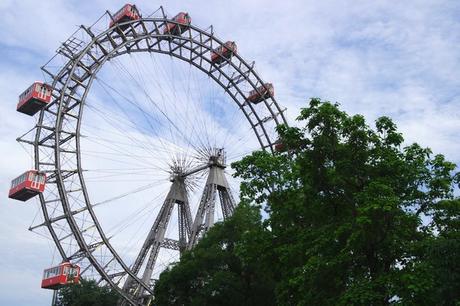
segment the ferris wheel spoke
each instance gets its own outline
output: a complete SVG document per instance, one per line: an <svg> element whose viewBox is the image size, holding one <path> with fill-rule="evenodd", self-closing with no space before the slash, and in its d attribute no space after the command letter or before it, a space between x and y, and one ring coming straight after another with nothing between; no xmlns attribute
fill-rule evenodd
<svg viewBox="0 0 460 306"><path fill-rule="evenodd" d="M151 60L155 65L161 73L161 79L167 80L166 84L170 89L164 93L162 86L158 81L153 83L157 84L159 91L163 97L163 101L168 101L168 105L172 105L174 112L179 119L178 120L179 122L183 122L185 125L184 131L189 131L189 133L186 137L190 140L187 142L193 142L192 135L202 135L203 128L199 129L199 125L202 121L201 116L197 116L200 114L196 108L190 111L190 105L194 106L196 99L190 98L190 81L187 82L188 87L186 91L187 95L184 96L188 98L186 99L177 96L176 92L177 92L172 84L173 84L175 78L173 72L169 73L166 72L167 69L161 63L161 61L156 60L152 53L150 56ZM177 107L178 103L174 103L174 101L179 101L184 100L185 107L185 111L180 111ZM203 148L204 144L202 139L198 137L198 146ZM193 114L193 119L190 118L189 114ZM167 92L171 92L173 96L171 97ZM165 109L167 104L164 104Z"/></svg>
<svg viewBox="0 0 460 306"><path fill-rule="evenodd" d="M159 167L148 161L143 161L145 160L136 157L132 157L132 159L137 161L128 162L115 158L111 155L107 154L94 154L88 153L83 155L91 157L97 157L99 161L101 159L119 164L128 165L136 167L142 167L142 165L146 165L144 169L148 170L150 169L154 169L159 171L168 172L167 168ZM124 156L128 157L131 155L125 155L122 154L117 156ZM110 157L106 156L108 155L112 157Z"/></svg>
<svg viewBox="0 0 460 306"><path fill-rule="evenodd" d="M118 200L122 198L126 197L135 193L141 192L154 187L157 184L153 184L151 183L140 187L125 193L120 194L116 196L106 200L92 204L94 206L96 206L109 203L113 201Z"/></svg>
<svg viewBox="0 0 460 306"><path fill-rule="evenodd" d="M87 169L86 171L95 173L95 175L91 177L95 178L110 177L114 177L126 175L133 176L143 176L152 177L152 172L147 170L152 170L147 168L140 170L134 171L136 170L123 168L116 171L114 170L107 171L104 169L100 169L96 171L97 170Z"/></svg>
<svg viewBox="0 0 460 306"><path fill-rule="evenodd" d="M92 142L102 145L105 149L113 151L111 153L107 152L108 155L113 154L124 155L128 155L132 156L136 158L136 154L148 154L149 152L146 153L142 152L136 152L138 151L133 152L133 150L137 148L144 152L144 147L138 147L132 144L118 141L114 141L110 139L106 139L98 137L88 137L87 139ZM155 153L144 157L148 158L144 163L150 164L152 161L152 156L158 156L159 159L166 158L166 155L175 152L182 152L182 148L177 148L171 145L169 150L158 149ZM163 155L158 155L159 152Z"/></svg>
<svg viewBox="0 0 460 306"><path fill-rule="evenodd" d="M207 130L204 126L202 112L196 106L201 100L196 97L192 97L191 90L192 84L190 74L185 73L183 67L179 67L176 72L170 65L167 69L162 64L158 64L162 62L156 60L152 54L150 57L160 68L162 79L168 80L164 83L170 88L169 92L173 94L172 98L169 96L168 104L174 108L174 114L179 118L178 121L185 124L183 128L186 131L191 131L186 137L191 140L187 142L197 141L200 146L205 146L206 141L203 141L203 137L196 139L192 139L191 135L196 135L201 136L206 135ZM186 82L181 82L182 86L182 90L178 90L176 86L176 79L180 78L181 74L185 76L180 79L187 80ZM182 111L177 108L178 103L174 103L174 101L184 101L185 111ZM194 88L200 90L202 84L195 84ZM181 92L185 93L181 97L177 96L177 92ZM159 84L159 89L161 90L161 84ZM169 60L170 64L173 60ZM189 66L188 72L191 67ZM190 116L191 113L194 116Z"/></svg>
<svg viewBox="0 0 460 306"><path fill-rule="evenodd" d="M158 132L157 130L152 123L151 120L155 120L148 112L144 112L144 111L136 102L132 100L120 93L115 89L106 83L102 81L100 82L103 83L114 91L118 94L125 100L136 107L141 113L141 115L147 122L151 129L158 138L159 142L163 146L164 150L168 150L168 146L164 143L163 138L158 136ZM164 116L166 116L168 121L172 124L174 124L169 117L168 117L163 113ZM174 127L177 128L177 126Z"/></svg>
<svg viewBox="0 0 460 306"><path fill-rule="evenodd" d="M137 138L135 133L132 132L137 129L129 122L124 122L123 119L117 119L117 122L110 121L109 124L114 128L112 129L103 128L100 126L95 126L90 124L86 124L82 137L89 137L103 140L112 143L118 143L124 145L135 146L142 149L147 153L151 153L151 141L146 141L145 139L141 139ZM127 139L131 141L130 143L122 142L116 139L124 139L129 132L130 138ZM91 134L91 129L98 131L98 134ZM107 135L113 136L109 139L103 137L104 135L109 136ZM126 128L124 129L119 129L120 124ZM108 119L100 117L105 121Z"/></svg>
<svg viewBox="0 0 460 306"><path fill-rule="evenodd" d="M178 134L182 139L184 141L189 145L193 147L193 144L186 139L183 133L168 114L165 110L162 109L159 105L139 82L126 68L122 69L127 73L129 77L133 80L136 87L140 89L142 93L150 104L152 106L166 119L166 123L169 123L168 128L173 128ZM123 95L114 89L109 85L105 83L107 86L116 92L127 101L131 103L141 110L144 117L148 120L152 118L152 117L148 112L144 112L144 110L139 104ZM153 128L153 127L149 120L149 125ZM172 134L172 132L169 133Z"/></svg>
<svg viewBox="0 0 460 306"><path fill-rule="evenodd" d="M120 220L120 221L109 228L108 231L114 237L122 232L126 229L131 225L138 223L139 219L147 219L143 221L146 222L159 207L161 205L157 202L161 198L162 194L161 194L148 201L142 206L131 214ZM138 233L141 229L141 227L138 227L136 233Z"/></svg>
<svg viewBox="0 0 460 306"><path fill-rule="evenodd" d="M184 88L182 90L187 93L186 98L187 96L186 106L188 110L185 113L187 118L186 122L197 122L193 129L191 129L190 137L194 136L202 136L194 140L200 143L200 147L213 147L216 142L211 140L216 138L211 135L216 133L212 126L215 120L211 119L210 123L208 118L214 118L213 114L205 116L203 112L205 110L197 105L207 105L211 100L211 105L214 100L213 96L203 92L202 80L198 81L195 75L191 73L191 65L186 69L179 69L179 73L182 73L182 79L187 79L189 84L184 84ZM174 80L178 78L177 76L169 83L175 84ZM189 116L189 114L193 114L193 116ZM177 89L172 92L177 92ZM192 94L194 91L195 95Z"/></svg>
<svg viewBox="0 0 460 306"><path fill-rule="evenodd" d="M96 155L97 158L100 162L101 160L110 161L111 163L115 163L121 165L125 165L137 167L141 167L143 165L142 161L138 161L136 162L134 161L130 162L126 162L123 160L112 158L105 156L100 155ZM153 165L148 165L147 168L152 168L156 169L160 171L166 171L165 169L157 167ZM95 155L89 154L83 154L83 156L87 156L90 157Z"/></svg>
<svg viewBox="0 0 460 306"><path fill-rule="evenodd" d="M123 157L138 158L142 160L146 160L151 159L151 154L150 156L142 155L130 154L119 152L108 152L91 150L87 150L86 153L86 154L91 155L96 155L94 156L101 155L110 155L119 157Z"/></svg>
<svg viewBox="0 0 460 306"><path fill-rule="evenodd" d="M105 139L100 137L96 137L92 136L93 137L87 137L87 140L97 144L102 144L104 149L112 151L113 152L105 152L105 155L128 155L142 164L148 164L152 165L152 156L155 156L157 154L152 153L148 156L142 157L139 152L133 154L132 152L134 148L138 148L143 151L146 150L151 150L149 149L145 149L145 145L140 146L136 145L136 141L133 141L134 144L132 144L116 141L109 139ZM90 153L86 153L91 156L91 151Z"/></svg>
<svg viewBox="0 0 460 306"><path fill-rule="evenodd" d="M112 116L107 116L105 112L101 109L100 109L95 106L90 105L87 107L94 109L95 111L101 118L115 129L120 132L121 135L129 135L128 139L132 141L136 145L142 148L148 152L154 152L155 145L153 144L151 139L146 136L146 133L139 129L137 122L133 121L126 113L124 118ZM126 127L130 127L132 131L138 132L145 140L140 140L131 133L125 129Z"/></svg>
<svg viewBox="0 0 460 306"><path fill-rule="evenodd" d="M192 107L193 107L193 111L198 113L201 123L201 127L202 127L201 131L205 136L204 138L206 142L206 147L213 147L212 140L212 136L208 133L215 130L209 125L213 125L208 122L210 117L213 122L215 117L211 113L211 116L204 116L203 109L199 108L197 103L191 103ZM197 79L195 75L189 73L189 77L192 78L194 82L198 84L196 87L194 101L198 101L205 105L209 104L209 101L213 102L213 97L203 94L203 87ZM208 109L204 111L209 111Z"/></svg>
<svg viewBox="0 0 460 306"><path fill-rule="evenodd" d="M131 56L129 57L133 64L128 66L138 68L131 74L126 67L122 65L122 69L127 73L129 77L135 79L133 75L134 74L138 75L139 80L136 79L135 86L142 92L144 96L146 96L148 101L152 102L153 100L150 95L149 90L151 92L147 86L145 79L141 76L144 74L140 71L140 67L137 62L135 57ZM163 117L167 113L166 119L171 118L171 116L168 111L167 105L175 105L170 103L172 101L164 92L161 87L153 92L160 92L160 99L153 103L147 104L147 107L150 107L149 111L155 113L161 110ZM170 139L170 141L177 143L177 138L173 132L172 125L172 120L164 122L166 123ZM150 86L159 84L149 80L149 84ZM175 113L175 117L179 117L179 114ZM158 106L161 101L162 107Z"/></svg>

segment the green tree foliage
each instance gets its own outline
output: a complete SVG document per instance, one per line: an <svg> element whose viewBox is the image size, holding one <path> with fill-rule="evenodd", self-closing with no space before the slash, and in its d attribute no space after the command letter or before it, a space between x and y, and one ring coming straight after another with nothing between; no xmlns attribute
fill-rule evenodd
<svg viewBox="0 0 460 306"><path fill-rule="evenodd" d="M460 306L460 200L454 200L452 201L442 201L438 203L438 209L434 210L433 217L434 221L432 225L434 229L439 235L433 239L428 240L426 244L426 260L430 266L432 275L436 282L434 290L436 297L442 298L442 302L436 303L439 305L454 305L455 301Z"/></svg>
<svg viewBox="0 0 460 306"><path fill-rule="evenodd" d="M58 306L112 306L116 305L119 298L118 294L108 286L98 286L95 281L89 280L81 279L80 284L72 285L65 287L59 291L59 299Z"/></svg>
<svg viewBox="0 0 460 306"><path fill-rule="evenodd" d="M459 175L452 173L457 166L417 144L403 146L403 137L389 117L377 118L374 127L369 126L361 115L351 116L340 110L337 104L312 99L308 107L301 110L298 120L303 127L279 126L279 133L287 152L275 154L256 152L233 165L237 175L245 180L241 186L241 210L239 215L213 229L198 245L196 249L182 258L181 262L162 275L156 291L159 297L167 295L167 299L158 300L158 305L257 305L245 303L247 290L244 267L253 271L251 278L253 284L259 283L267 293L273 287L275 297L272 303L279 305L460 305L460 219L460 201L454 198L454 187L458 182ZM249 221L245 215L253 209L264 208L269 217L262 222L258 214L253 212ZM211 299L216 295L224 299L218 301ZM232 241L230 247L221 241Z"/></svg>
<svg viewBox="0 0 460 306"><path fill-rule="evenodd" d="M245 205L240 205L228 222L216 224L192 251L185 253L182 257L180 262L161 274L160 278L155 287L155 305L185 305L189 306L224 305L274 305L274 284L272 271L269 265L271 260L267 257L270 240L262 226L259 210Z"/></svg>

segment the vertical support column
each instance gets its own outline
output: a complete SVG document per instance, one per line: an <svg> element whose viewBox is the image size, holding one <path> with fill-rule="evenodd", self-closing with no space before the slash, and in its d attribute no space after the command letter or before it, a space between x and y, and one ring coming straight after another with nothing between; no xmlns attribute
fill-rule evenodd
<svg viewBox="0 0 460 306"><path fill-rule="evenodd" d="M178 203L178 209L179 231L179 248L181 256L182 254L185 250L187 245L187 238L190 237L191 233L192 221L191 212L188 200L185 202Z"/></svg>
<svg viewBox="0 0 460 306"><path fill-rule="evenodd" d="M216 197L216 193L219 193L219 197L224 218L225 219L231 216L236 205L231 195L229 185L225 177L224 167L218 164L210 165L208 179L207 180L200 202L195 219L193 224L189 242L187 249L190 249L197 244L202 235L214 224L214 218Z"/></svg>
<svg viewBox="0 0 460 306"><path fill-rule="evenodd" d="M182 245L187 245L187 239L190 235L191 215L184 178L177 176L174 179L167 196L155 221L140 251L132 268L133 273L137 275L146 258L148 257L141 279L143 283L150 285L151 278L160 249L165 239L166 230L169 223L174 205L178 203L179 221L180 226L179 233L179 247L182 239ZM133 289L133 278L128 278L123 287L123 292L132 292L136 301L142 304L145 298L144 296L145 290L140 284L136 284Z"/></svg>
<svg viewBox="0 0 460 306"><path fill-rule="evenodd" d="M150 253L145 269L143 273L142 280L145 284L150 285L151 278L161 245L164 240L165 235L166 231L175 202L174 199L169 198L165 202L166 209L165 210L166 214L163 216L159 216L162 220L158 223L158 227L155 228L155 234L153 239L151 243L151 249ZM144 292L144 288L139 285L136 291L136 299L142 298Z"/></svg>
<svg viewBox="0 0 460 306"><path fill-rule="evenodd" d="M202 229L203 232L207 232L210 227L214 224L214 219L215 207L216 199L217 185L212 183L209 187L209 191L205 207L205 223L203 228Z"/></svg>
<svg viewBox="0 0 460 306"><path fill-rule="evenodd" d="M229 190L224 188L219 188L218 191L221 204L221 207L224 218L225 219L231 216L233 212L235 207L235 203L231 194Z"/></svg>

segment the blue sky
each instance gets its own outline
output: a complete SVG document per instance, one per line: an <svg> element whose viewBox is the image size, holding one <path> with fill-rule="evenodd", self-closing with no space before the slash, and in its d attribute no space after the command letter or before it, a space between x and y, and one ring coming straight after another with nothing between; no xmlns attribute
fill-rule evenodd
<svg viewBox="0 0 460 306"><path fill-rule="evenodd" d="M212 24L216 35L223 40L237 41L239 53L246 59L256 61L256 69L264 79L274 83L277 100L288 109L287 115L291 123L310 96L339 102L348 113L363 113L370 122L383 115L392 116L404 134L407 142L416 142L432 148L435 153L445 153L450 160L460 163L460 76L460 1L308 1L302 0L280 1L269 0L245 1L182 1L172 0L167 2L151 1L136 1L137 5L145 15L163 5L170 16L179 11L189 11L194 24L204 28ZM0 188L5 194L0 203L0 305L50 305L51 293L39 288L42 269L50 264L54 248L48 240L27 231L37 211L35 206L8 200L6 195L11 179L31 165L30 155L14 139L32 127L34 119L15 112L17 97L30 83L43 78L40 68L55 52L59 45L81 24L91 25L106 9L115 12L125 1L94 0L90 1L60 1L56 0L32 1L1 0L0 5L0 31L0 102L0 152L4 158L0 162Z"/></svg>

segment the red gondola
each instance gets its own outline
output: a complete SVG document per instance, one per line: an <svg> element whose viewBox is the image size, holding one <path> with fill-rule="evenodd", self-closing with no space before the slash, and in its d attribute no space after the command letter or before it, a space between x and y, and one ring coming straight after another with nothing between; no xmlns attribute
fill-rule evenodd
<svg viewBox="0 0 460 306"><path fill-rule="evenodd" d="M45 173L41 173L36 170L29 170L24 173L20 176L16 178L12 181L11 186L9 193L9 198L10 198L22 201L26 201L31 198L38 194L43 192L45 188L46 175Z"/></svg>
<svg viewBox="0 0 460 306"><path fill-rule="evenodd" d="M228 41L218 48L213 50L211 53L211 62L214 64L219 64L223 62L227 59L231 58L232 55L237 53L237 47L235 42L233 41Z"/></svg>
<svg viewBox="0 0 460 306"><path fill-rule="evenodd" d="M285 145L285 144L280 141L279 141L275 143L274 148L276 152L281 153L286 151L287 149Z"/></svg>
<svg viewBox="0 0 460 306"><path fill-rule="evenodd" d="M78 284L80 280L80 268L78 265L74 265L69 262L64 262L58 266L50 268L45 270L41 284L41 288L47 289L51 289L55 290L70 284Z"/></svg>
<svg viewBox="0 0 460 306"><path fill-rule="evenodd" d="M265 84L261 86L254 90L250 91L249 95L247 99L249 101L255 104L256 104L270 97L274 97L274 88L272 84L270 83L265 83Z"/></svg>
<svg viewBox="0 0 460 306"><path fill-rule="evenodd" d="M163 34L179 35L188 29L191 23L191 18L188 13L182 12L181 12L175 16L172 20L178 23L167 23L164 29Z"/></svg>
<svg viewBox="0 0 460 306"><path fill-rule="evenodd" d="M27 114L32 116L40 110L47 104L51 101L51 93L52 91L50 86L37 81L35 82L26 90L19 96L19 101L17 105L17 111L23 113Z"/></svg>
<svg viewBox="0 0 460 306"><path fill-rule="evenodd" d="M118 12L113 15L112 19L109 24L109 28L116 24L121 23L132 20L137 20L141 18L141 16L136 6L131 4L125 4ZM128 25L120 25L119 28L123 31L130 26Z"/></svg>

